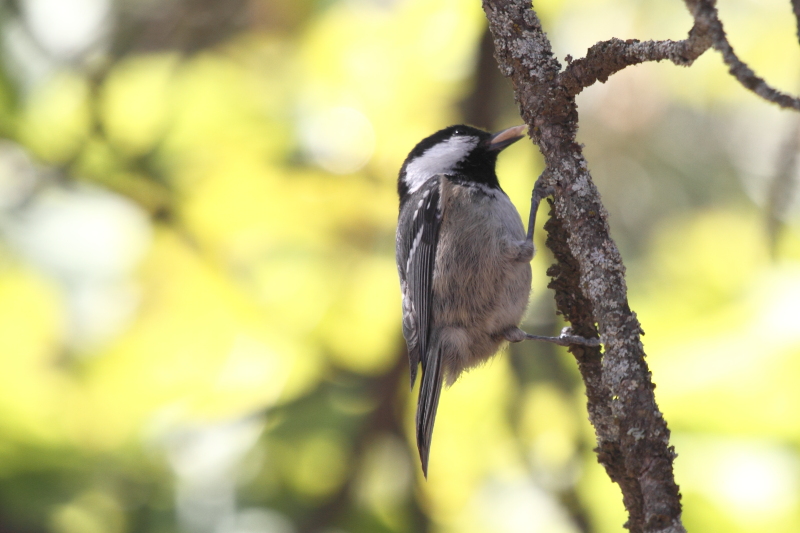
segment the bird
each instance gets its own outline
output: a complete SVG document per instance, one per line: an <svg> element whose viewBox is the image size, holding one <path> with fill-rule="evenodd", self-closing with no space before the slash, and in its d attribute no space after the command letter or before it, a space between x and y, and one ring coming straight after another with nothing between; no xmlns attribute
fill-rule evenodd
<svg viewBox="0 0 800 533"><path fill-rule="evenodd" d="M422 370L416 417L416 437L423 475L427 478L431 441L442 384L452 385L463 372L487 361L508 341L518 342L532 337L518 327L528 306L531 285L531 260L536 252L533 242L533 218L543 191L535 189L527 235L520 215L500 185L495 169L498 153L525 136L526 125L516 126L493 133L465 125L454 125L440 130L419 142L410 152L401 167L398 178L399 213L396 237L396 257L402 296L402 328L408 351L411 387L415 384L419 365Z"/></svg>

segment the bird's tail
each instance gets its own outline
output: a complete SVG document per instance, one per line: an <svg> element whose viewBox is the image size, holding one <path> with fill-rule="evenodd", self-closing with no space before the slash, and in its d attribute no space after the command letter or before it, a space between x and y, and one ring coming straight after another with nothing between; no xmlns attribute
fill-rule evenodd
<svg viewBox="0 0 800 533"><path fill-rule="evenodd" d="M438 334L434 332L430 341L428 350L423 359L423 373L421 381L416 419L417 442L423 473L427 479L428 462L434 423L442 387L442 343Z"/></svg>

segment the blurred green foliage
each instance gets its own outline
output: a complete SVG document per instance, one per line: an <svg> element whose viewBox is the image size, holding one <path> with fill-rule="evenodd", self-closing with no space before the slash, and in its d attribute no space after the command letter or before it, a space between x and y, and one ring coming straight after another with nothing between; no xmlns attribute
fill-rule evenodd
<svg viewBox="0 0 800 533"><path fill-rule="evenodd" d="M550 346L516 345L442 394L428 481L422 479L411 436L415 395L409 391L393 253L397 170L414 143L442 126L466 120L492 130L519 122L511 91L494 68L480 4L449 0L173 0L169 2L22 0L1 5L3 60L0 67L0 516L0 533L271 532L619 532L625 519L620 493L596 462L580 379L567 352ZM719 57L710 52L689 69L650 64L627 70L579 97L582 142L610 214L610 225L627 261L631 304L641 318L658 401L673 431L687 529L706 532L795 532L800 526L800 306L800 220L795 204L771 260L762 207L783 139L797 119L758 100L729 77ZM535 3L560 59L605 38L683 38L691 24L681 2L556 0ZM720 9L736 49L759 73L784 90L796 89L799 54L788 2L728 1ZM504 154L497 169L504 187L523 214L541 163L535 147L521 143ZM545 272L550 260L538 227L533 294L526 329L546 335L559 330Z"/></svg>

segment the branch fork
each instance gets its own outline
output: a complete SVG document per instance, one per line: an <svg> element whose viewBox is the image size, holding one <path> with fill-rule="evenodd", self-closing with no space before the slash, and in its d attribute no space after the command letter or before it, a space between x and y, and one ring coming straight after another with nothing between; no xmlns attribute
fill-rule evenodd
<svg viewBox="0 0 800 533"><path fill-rule="evenodd" d="M736 56L719 19L714 0L684 0L695 21L685 40L644 41L613 39L594 44L583 59L568 58L564 70L553 55L549 41L529 0L483 0L483 5L495 43L495 55L501 72L513 81L515 95L531 137L545 157L546 169L535 186L530 228L543 190L552 195L551 217L545 225L548 245L557 262L548 269L558 311L571 323L571 330L561 336L575 357L586 388L589 417L596 431L598 460L621 489L629 518L625 525L633 533L686 533L681 518L681 498L673 473L674 448L669 444L670 432L656 403L651 378L640 337L642 328L628 305L624 263L610 234L605 211L576 138L578 118L575 96L597 81L603 82L625 67L649 61L668 60L679 66L689 66L710 47L720 52L734 77L743 85L765 99L786 108L800 109L800 99L773 89ZM602 338L604 351L595 343L566 341L572 335L584 341ZM800 0L791 0L798 23L798 35L800 39Z"/></svg>

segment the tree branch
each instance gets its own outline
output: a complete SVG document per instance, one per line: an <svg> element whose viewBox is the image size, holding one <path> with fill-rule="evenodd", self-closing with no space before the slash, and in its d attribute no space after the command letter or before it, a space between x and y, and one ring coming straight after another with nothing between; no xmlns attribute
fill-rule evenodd
<svg viewBox="0 0 800 533"><path fill-rule="evenodd" d="M568 58L569 66L559 74L558 83L566 88L570 95L576 95L584 88L592 85L597 81L606 82L609 76L628 66L650 61L659 61L667 59L680 66L689 66L711 46L712 42L708 34L696 25L690 32L688 38L678 42L670 40L641 42L633 39L624 41L614 38L596 44L589 48L586 57L573 61Z"/></svg>
<svg viewBox="0 0 800 533"><path fill-rule="evenodd" d="M596 432L598 458L612 479L620 485L629 519L625 526L632 532L682 533L680 495L671 470L675 452L669 445L669 431L655 401L653 388L640 339L641 326L628 305L623 263L616 245L610 238L607 217L580 147L575 141L578 115L574 95L563 83L559 64L529 0L484 0L483 4L495 42L497 60L502 73L511 78L517 99L533 140L540 148L547 166L545 178L554 191L552 218L548 225L548 246L553 250L557 263L550 270L559 311L569 320L576 335L591 337L598 330L606 352L602 356L599 347L572 347L586 385L590 418Z"/></svg>
<svg viewBox="0 0 800 533"><path fill-rule="evenodd" d="M745 87L766 100L785 108L800 110L800 98L782 92L772 87L739 58L728 40L715 5L715 0L684 0L696 22L687 39L680 41L640 41L633 39L624 41L616 38L600 42L589 48L586 57L573 61L568 57L569 66L558 75L558 83L566 89L570 95L576 95L597 81L605 82L610 76L628 66L650 61L669 60L679 66L689 66L711 46L720 52L732 75ZM800 0L791 0L798 27L797 34L800 41Z"/></svg>
<svg viewBox="0 0 800 533"><path fill-rule="evenodd" d="M728 40L716 8L715 0L684 0L695 21L695 27L707 28L713 42L713 47L722 54L724 62L728 65L730 73L745 87L766 100L785 108L800 110L800 99L777 90L772 87L763 79L755 74L753 70L737 56ZM796 16L800 4L797 0L791 0Z"/></svg>

